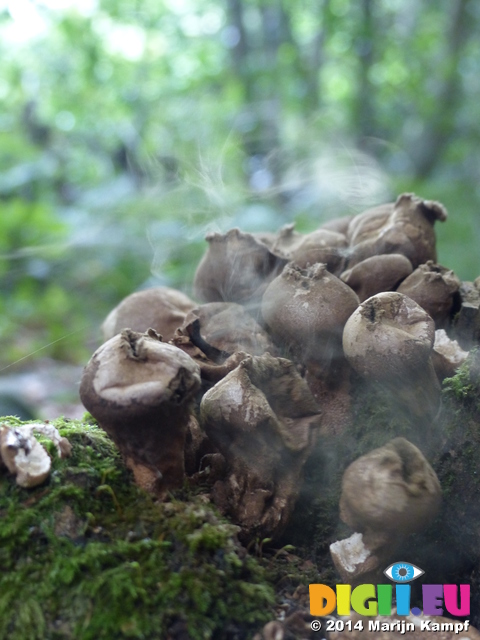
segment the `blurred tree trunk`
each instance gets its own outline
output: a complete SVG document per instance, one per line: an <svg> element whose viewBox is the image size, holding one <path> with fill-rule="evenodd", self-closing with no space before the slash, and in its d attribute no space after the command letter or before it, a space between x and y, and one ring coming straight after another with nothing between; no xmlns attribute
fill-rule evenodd
<svg viewBox="0 0 480 640"><path fill-rule="evenodd" d="M430 176L440 160L456 128L456 111L463 98L462 83L459 65L466 45L474 30L474 17L468 10L469 0L451 0L451 13L448 19L450 26L447 38L444 57L446 66L443 81L438 87L436 101L438 106L416 145L413 155L417 176L424 179Z"/></svg>
<svg viewBox="0 0 480 640"><path fill-rule="evenodd" d="M232 64L234 70L238 78L241 80L245 93L244 97L246 102L250 101L252 97L251 83L249 81L249 77L247 65L249 46L247 39L247 35L244 23L243 6L243 0L227 0L227 8L230 27L233 29L232 38L237 38L236 43L230 47Z"/></svg>
<svg viewBox="0 0 480 640"><path fill-rule="evenodd" d="M376 118L374 98L374 88L369 77L371 68L374 61L374 52L375 24L372 10L373 4L372 0L361 0L360 7L362 17L361 22L361 30L356 45L356 51L359 58L359 66L357 100L355 117L356 121L356 128L360 141L364 138L378 135L376 124Z"/></svg>

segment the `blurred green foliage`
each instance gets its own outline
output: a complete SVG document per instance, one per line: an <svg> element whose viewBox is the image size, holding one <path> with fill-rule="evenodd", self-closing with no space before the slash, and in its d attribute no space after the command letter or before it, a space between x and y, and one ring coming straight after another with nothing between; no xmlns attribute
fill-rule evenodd
<svg viewBox="0 0 480 640"><path fill-rule="evenodd" d="M140 287L163 283L189 291L194 269L204 249L204 232L238 226L248 230L274 229L295 219L300 230L312 230L328 218L353 213L390 199L405 189L445 203L452 218L439 228L439 260L467 280L480 274L478 102L480 97L480 5L473 0L442 0L420 3L415 0L121 0L0 0L0 272L1 276L0 321L1 368L33 353L83 363L99 340L98 325L119 299Z"/></svg>

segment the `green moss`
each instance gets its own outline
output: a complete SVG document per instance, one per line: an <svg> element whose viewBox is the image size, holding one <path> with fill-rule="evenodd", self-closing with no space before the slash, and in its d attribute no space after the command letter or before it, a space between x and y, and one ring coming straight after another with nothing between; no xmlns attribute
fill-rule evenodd
<svg viewBox="0 0 480 640"><path fill-rule="evenodd" d="M185 502L174 500L159 505L134 485L113 444L101 429L85 422L60 420L54 423L73 446L71 458L60 460L52 447L53 471L47 483L32 490L20 489L6 472L0 475L0 639L14 640L135 638L164 640L171 625L181 625L192 639L228 638L227 628L234 628L243 639L272 616L273 591L267 582L265 570L236 543L236 528L222 520L200 496ZM10 418L3 421L13 425L20 422Z"/></svg>

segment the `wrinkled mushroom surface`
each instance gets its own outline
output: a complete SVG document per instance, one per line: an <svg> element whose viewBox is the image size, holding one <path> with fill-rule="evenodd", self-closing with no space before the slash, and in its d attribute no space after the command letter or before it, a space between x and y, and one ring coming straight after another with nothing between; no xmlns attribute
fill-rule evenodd
<svg viewBox="0 0 480 640"><path fill-rule="evenodd" d="M405 295L395 292L384 292L371 297L362 303L347 321L343 335L343 345L345 356L355 370L366 379L377 381L390 390L412 415L431 420L436 417L440 408L440 387L433 366L431 357L435 336L435 325L431 317L416 303Z"/></svg>
<svg viewBox="0 0 480 640"><path fill-rule="evenodd" d="M157 287L133 293L120 302L118 306L110 312L102 325L102 333L105 342L126 328L139 332L145 332L152 327L166 341L171 339L177 327L181 326L188 311L194 308L195 304L188 296L174 289L166 287Z"/></svg>
<svg viewBox="0 0 480 640"><path fill-rule="evenodd" d="M460 287L460 281L454 272L431 261L421 265L403 281L397 289L397 291L406 295L416 302L434 319L437 329L447 327L453 314L458 310L459 305L458 294Z"/></svg>
<svg viewBox="0 0 480 640"><path fill-rule="evenodd" d="M317 263L325 263L330 272L337 274L341 271L344 263L348 245L345 235L333 230L322 228L305 235L295 232L293 225L287 225L279 231L276 241L271 245L272 252L295 263L302 269Z"/></svg>
<svg viewBox="0 0 480 640"><path fill-rule="evenodd" d="M235 302L255 306L259 301L268 282L277 275L286 261L271 252L267 245L251 234L241 232L239 229L233 229L224 234L213 233L206 236L209 246L197 269L194 280L194 290L196 297L205 302Z"/></svg>
<svg viewBox="0 0 480 640"><path fill-rule="evenodd" d="M213 488L213 499L222 512L231 516L234 522L240 525L245 536L278 536L284 528L293 509L300 486L303 466L312 447L319 422L319 410L305 382L299 375L291 361L266 355L248 357L233 371L206 393L202 400L200 410L201 423L208 436L227 461L228 471L226 479L217 482Z"/></svg>
<svg viewBox="0 0 480 640"><path fill-rule="evenodd" d="M395 537L419 531L431 522L438 512L441 501L441 489L437 476L419 449L404 438L396 438L387 444L355 460L346 470L343 477L340 510L341 519L357 532L378 534L384 532Z"/></svg>
<svg viewBox="0 0 480 640"><path fill-rule="evenodd" d="M359 303L358 298L352 289L335 276L328 272L325 265L317 264L305 270L290 262L278 277L270 283L265 292L262 302L262 315L270 333L277 343L287 348L294 357L306 364L310 362L329 364L332 358L341 357L341 336L344 325Z"/></svg>
<svg viewBox="0 0 480 640"><path fill-rule="evenodd" d="M436 242L434 228L435 220L445 221L447 217L446 209L439 202L424 200L410 193L406 193L399 196L394 205L388 204L366 212L353 219L349 226L350 253L348 263L349 268L374 255L396 253L400 253L409 259L414 268L430 260L436 261Z"/></svg>
<svg viewBox="0 0 480 640"><path fill-rule="evenodd" d="M325 263L329 272L338 275L342 270L347 252L347 240L343 234L333 231L325 229L318 229L318 230L306 235L296 248L290 254L289 259L302 268L305 268L317 263Z"/></svg>
<svg viewBox="0 0 480 640"><path fill-rule="evenodd" d="M137 482L146 489L162 495L169 489L181 486L184 478L184 447L192 400L200 387L200 373L198 365L186 354L175 346L162 342L153 330L145 334L125 330L101 346L94 354L84 370L80 387L80 396L84 405L116 443L134 473Z"/></svg>

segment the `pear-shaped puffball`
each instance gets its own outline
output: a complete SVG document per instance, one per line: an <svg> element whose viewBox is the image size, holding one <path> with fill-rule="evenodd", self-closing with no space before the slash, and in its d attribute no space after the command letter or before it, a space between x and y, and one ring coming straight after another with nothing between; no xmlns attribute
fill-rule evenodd
<svg viewBox="0 0 480 640"><path fill-rule="evenodd" d="M102 330L104 341L108 340L124 329L128 328L134 331L143 333L152 328L161 335L165 342L172 338L177 327L181 326L185 318L187 312L194 308L195 304L188 296L174 289L166 287L155 287L133 293L120 302L109 314L102 325Z"/></svg>
<svg viewBox="0 0 480 640"><path fill-rule="evenodd" d="M222 512L230 515L235 522L241 526L245 536L278 536L284 528L292 512L301 484L303 466L312 448L319 423L319 410L306 384L291 361L266 355L250 356L204 395L200 410L201 423L210 439L227 460L228 477L215 483L213 490L214 501Z"/></svg>
<svg viewBox="0 0 480 640"><path fill-rule="evenodd" d="M353 219L350 224L347 236L350 242L350 253L348 264L350 268L365 259L375 255L395 253L402 254L410 260L414 268L430 260L436 261L436 242L434 228L435 220L445 221L447 217L447 211L439 202L424 200L410 193L400 194L395 203L381 206L363 213Z"/></svg>
<svg viewBox="0 0 480 640"><path fill-rule="evenodd" d="M404 438L395 438L383 447L376 449L354 461L346 470L343 476L340 504L340 512L342 520L359 533L370 532L374 535L384 532L395 535L405 535L419 531L431 522L438 513L441 501L441 489L437 476L419 449Z"/></svg>
<svg viewBox="0 0 480 640"><path fill-rule="evenodd" d="M80 396L84 405L113 439L133 471L137 482L146 489L163 496L167 490L181 486L184 479L184 447L192 401L200 386L200 367L186 354L175 346L162 342L152 329L146 334L125 330L109 340L95 352L84 370L80 387Z"/></svg>
<svg viewBox="0 0 480 640"><path fill-rule="evenodd" d="M392 392L397 399L414 415L431 420L437 417L441 402L440 387L433 366L431 357L435 336L435 324L431 317L416 303L405 295L395 292L384 292L371 297L362 303L347 321L343 335L343 347L345 356L357 373L368 379L377 381Z"/></svg>
<svg viewBox="0 0 480 640"><path fill-rule="evenodd" d="M257 237L247 233L242 232L238 229L233 229L224 234L213 233L206 236L209 246L197 269L194 280L194 290L196 297L205 302L236 302L242 304L255 306L259 301L268 282L279 273L286 261L270 251L269 247Z"/></svg>
<svg viewBox="0 0 480 640"><path fill-rule="evenodd" d="M351 288L327 270L325 264L317 264L305 270L290 262L278 277L270 283L265 292L262 302L262 315L270 333L275 341L289 350L293 357L305 363L329 362L332 358L341 355L341 337L344 325L359 303L358 298Z"/></svg>

